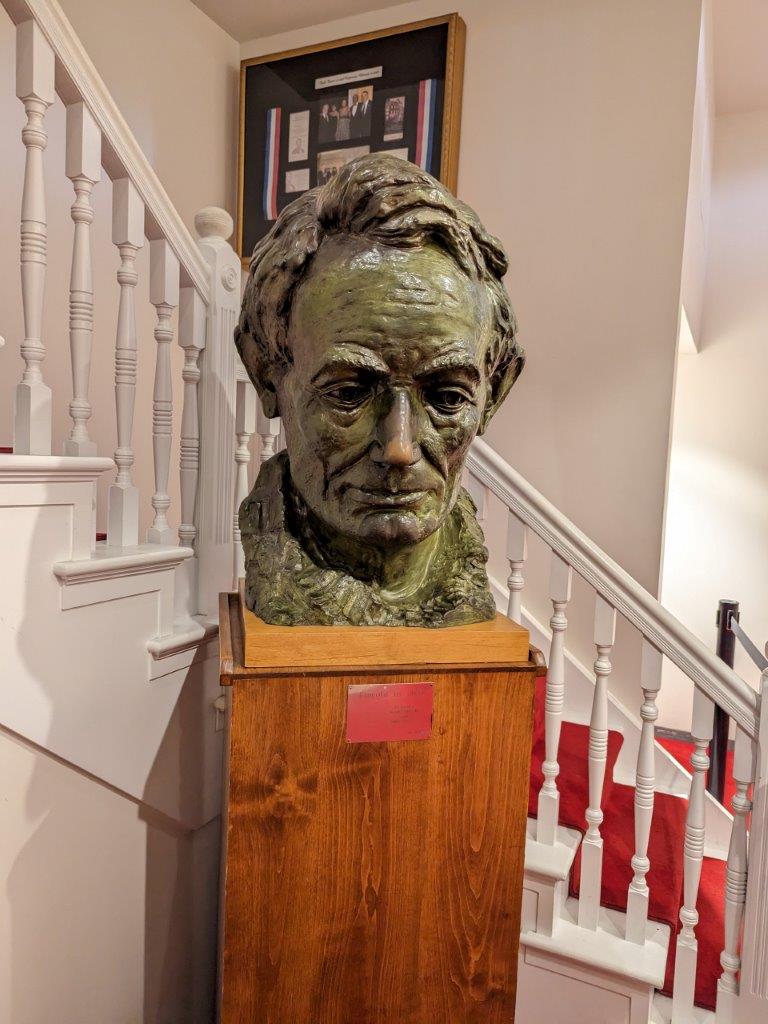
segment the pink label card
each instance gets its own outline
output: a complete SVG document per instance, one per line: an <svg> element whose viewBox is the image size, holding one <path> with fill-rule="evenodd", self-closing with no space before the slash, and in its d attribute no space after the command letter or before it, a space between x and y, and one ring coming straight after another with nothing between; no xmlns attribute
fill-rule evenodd
<svg viewBox="0 0 768 1024"><path fill-rule="evenodd" d="M429 739L432 731L433 683L425 682L394 684L353 684L348 687L347 712L347 742L352 743L405 741Z"/></svg>

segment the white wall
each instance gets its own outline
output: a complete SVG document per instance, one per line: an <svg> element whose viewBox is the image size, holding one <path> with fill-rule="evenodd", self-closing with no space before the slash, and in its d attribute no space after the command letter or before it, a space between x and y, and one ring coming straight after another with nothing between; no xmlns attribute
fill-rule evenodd
<svg viewBox="0 0 768 1024"><path fill-rule="evenodd" d="M236 129L239 50L234 40L188 0L131 0L130 4L106 0L62 0L62 7L183 219L191 228L195 212L203 205L218 205L233 211L236 180Z"/></svg>
<svg viewBox="0 0 768 1024"><path fill-rule="evenodd" d="M0 874L4 881L0 902L0 1020L5 1024L108 1024L120 1022L211 1024L214 1001L219 818L192 833L6 733L0 731L0 777L2 781L2 842L0 846Z"/></svg>
<svg viewBox="0 0 768 1024"><path fill-rule="evenodd" d="M700 346L705 292L707 246L709 229L713 140L715 111L712 17L711 0L704 0L698 57L688 196L686 213L682 276L681 300L695 346Z"/></svg>
<svg viewBox="0 0 768 1024"><path fill-rule="evenodd" d="M458 192L505 243L511 261L507 282L530 359L525 373L489 430L489 441L514 465L647 588L656 593L659 572L700 14L700 0L645 0L463 0L455 6L468 25ZM243 44L245 58L445 13L443 0L420 1ZM592 597L578 588L569 636L581 660L592 663ZM525 602L541 620L550 618L543 554L532 551ZM627 678L631 700L637 703L637 641L622 631L614 662ZM496 550L503 552L502 525L496 516L487 526ZM501 560L492 567L497 576L507 577Z"/></svg>
<svg viewBox="0 0 768 1024"><path fill-rule="evenodd" d="M720 597L740 600L742 625L762 649L768 637L768 412L765 383L768 376L768 110L716 117L710 238L701 352L680 356L677 376L663 591L664 602L708 645L714 646L716 606ZM673 670L667 675L660 697L660 723L675 728L690 729L691 686ZM737 670L756 686L759 674L737 645Z"/></svg>

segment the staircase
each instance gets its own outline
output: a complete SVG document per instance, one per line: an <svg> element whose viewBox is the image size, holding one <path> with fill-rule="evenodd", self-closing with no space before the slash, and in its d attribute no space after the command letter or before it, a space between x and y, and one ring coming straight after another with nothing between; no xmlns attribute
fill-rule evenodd
<svg viewBox="0 0 768 1024"><path fill-rule="evenodd" d="M761 698L479 438L468 457L468 484L483 515L492 494L507 512L508 587L495 583L497 602L513 619L529 624L533 641L549 650L549 668L534 741L526 880L527 916L523 923L519 1007L524 1019L662 1021L742 1021L763 1012L762 891L756 873L765 862L759 836L765 812L764 760L768 733L760 714ZM563 714L567 675L571 686L576 664L566 651L567 613L575 571L595 592L594 637L596 651L588 726L568 723ZM664 655L695 683L691 733L695 744L685 799L681 799L680 775L653 736ZM642 636L640 730L635 736L630 713L610 698L606 686L619 611ZM727 709L737 722L733 774L733 818L721 809L704 791L715 703ZM553 610L549 631L526 615L522 602L528 536L531 531L551 549L550 594ZM624 746L636 754L635 772L628 777ZM552 973L570 979L553 985Z"/></svg>
<svg viewBox="0 0 768 1024"><path fill-rule="evenodd" d="M255 397L231 342L240 296L240 261L228 242L233 221L223 210L207 207L196 217L197 240L189 234L55 0L0 0L17 32L17 92L24 109L25 178L21 200L22 378L16 387L12 450L0 450L0 527L4 569L0 600L0 659L14 685L0 688L0 738L125 802L151 830L180 843L175 869L151 882L159 840L147 840L146 878L120 880L146 910L145 950L128 964L113 956L90 981L89 1000L104 999L104 1019L211 1021L214 1013L217 835L226 704L217 680L217 594L234 586L244 571L235 513L250 487L252 438L263 461L279 447L280 423L256 414ZM468 457L467 483L484 517L490 495L507 520L508 581L493 583L498 607L531 629L532 641L547 652L549 671L537 701L529 813L517 1019L522 1022L738 1022L768 1017L768 718L761 698L480 439ZM48 251L44 175L47 111L59 101L67 108L65 170L73 185L70 314L71 387L45 379L42 329ZM107 458L103 438L90 434L91 407L112 397L90 394L89 371L93 347L92 191L100 182L111 189L114 263L120 298L114 314L115 449ZM656 701L665 656L695 684L692 764L682 767L655 741ZM83 1020L77 986L63 984L0 994L0 1020L37 1022ZM733 816L708 797L705 782L715 703L736 722ZM136 329L139 252L149 248L149 301L154 310L154 387L151 408L137 408L137 359L144 356ZM626 707L609 692L618 614L643 638L636 707ZM578 664L567 645L568 617L574 573L595 593L593 669ZM532 535L550 551L550 623L535 622L524 606L527 546ZM152 491L139 487L132 426L140 416L152 420ZM72 423L61 454L52 452L52 403L68 402ZM73 925L98 911L85 897L64 902ZM173 343L184 351L179 380L173 376ZM23 850L9 868L14 887ZM51 961L64 956L65 945L52 946ZM66 827L54 839L67 852ZM97 540L97 522L106 526L106 539Z"/></svg>

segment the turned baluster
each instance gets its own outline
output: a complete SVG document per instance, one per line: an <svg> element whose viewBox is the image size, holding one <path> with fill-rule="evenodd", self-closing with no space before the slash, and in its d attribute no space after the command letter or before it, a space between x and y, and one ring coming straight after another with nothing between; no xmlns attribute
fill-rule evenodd
<svg viewBox="0 0 768 1024"><path fill-rule="evenodd" d="M116 336L115 363L115 391L117 434L117 445L114 456L118 471L116 479L109 489L108 522L108 544L117 547L136 546L139 538L139 491L132 483L132 469L135 457L132 445L137 365L137 346L135 308L135 290L138 280L136 257L139 249L144 243L144 206L135 188L127 177L113 181L113 211L112 242L117 246L121 262L116 274L120 292Z"/></svg>
<svg viewBox="0 0 768 1024"><path fill-rule="evenodd" d="M234 510L233 516L234 560L233 572L235 589L237 589L238 581L245 576L245 564L239 524L239 511L242 503L248 495L249 491L248 469L251 461L250 440L256 428L256 394L250 382L238 381L236 395L236 431L237 445L235 453L236 472Z"/></svg>
<svg viewBox="0 0 768 1024"><path fill-rule="evenodd" d="M603 819L602 800L607 757L608 733L608 692L607 681L612 669L610 655L615 641L616 612L600 595L596 595L594 634L597 657L594 664L595 684L589 732L588 761L589 805L586 812L587 829L581 848L582 856L578 922L581 927L596 930L598 924L602 879L603 841L600 830Z"/></svg>
<svg viewBox="0 0 768 1024"><path fill-rule="evenodd" d="M507 534L507 558L509 563L510 571L507 582L509 595L507 616L512 620L518 623L522 623L522 609L521 605L524 580L522 571L527 557L527 527L511 510L508 515Z"/></svg>
<svg viewBox="0 0 768 1024"><path fill-rule="evenodd" d="M655 786L655 759L654 724L659 715L656 700L661 684L662 654L647 639L643 638L641 662L641 685L644 700L640 710L642 724L637 763L634 800L634 816L635 850L631 863L634 874L628 889L626 928L626 939L641 945L645 943L649 900L649 888L645 879L651 865L647 855L653 813Z"/></svg>
<svg viewBox="0 0 768 1024"><path fill-rule="evenodd" d="M716 1017L718 1024L732 1024L736 1019L736 1010L739 991L739 972L741 968L740 947L741 933L745 909L747 885L747 856L748 842L747 821L752 805L749 795L749 789L755 774L756 758L756 743L738 726L736 732L733 768L733 776L736 788L732 803L734 817L727 859L724 920L725 928L725 944L719 960L723 969L717 985Z"/></svg>
<svg viewBox="0 0 768 1024"><path fill-rule="evenodd" d="M694 998L698 949L695 931L699 916L696 908L703 858L705 834L705 794L706 774L709 767L708 745L713 735L714 702L695 686L691 732L695 748L691 758L692 774L685 828L684 853L684 886L683 905L680 911L681 929L677 937L675 970L674 975L672 1017L676 1024L694 1024Z"/></svg>
<svg viewBox="0 0 768 1024"><path fill-rule="evenodd" d="M281 421L279 417L269 418L265 416L259 402L257 413L257 430L260 440L260 462L264 463L276 454L281 427Z"/></svg>
<svg viewBox="0 0 768 1024"><path fill-rule="evenodd" d="M43 151L48 143L44 122L47 109L54 101L54 54L36 23L30 20L17 25L16 94L24 105L27 120L22 130L22 140L26 150L21 212L20 245L20 265L24 328L24 338L19 349L25 365L22 378L15 391L13 451L17 454L51 455L52 399L51 390L43 381L42 368L45 352L42 336L42 324L47 256L47 225L43 163Z"/></svg>
<svg viewBox="0 0 768 1024"><path fill-rule="evenodd" d="M93 283L90 228L94 216L91 198L93 187L101 178L101 132L83 101L67 106L66 157L66 174L72 182L76 197L71 209L74 231L70 280L69 321L73 397L69 405L69 411L73 424L70 434L64 445L64 454L72 456L96 455L96 445L89 437L87 424L92 412L88 398L93 336Z"/></svg>
<svg viewBox="0 0 768 1024"><path fill-rule="evenodd" d="M180 489L181 521L178 533L180 546L194 547L197 531L195 516L198 483L200 438L199 433L199 402L198 389L201 373L198 363L200 354L205 345L207 307L194 287L186 287L180 290L179 319L179 344L185 355L182 377L184 384L180 445Z"/></svg>
<svg viewBox="0 0 768 1024"><path fill-rule="evenodd" d="M156 307L157 319L154 335L157 344L153 399L153 444L155 491L152 498L154 521L148 532L148 542L166 544L172 543L173 535L167 517L170 501L168 492L173 414L170 348L173 337L172 314L179 301L179 263L168 242L162 238L150 242L150 301Z"/></svg>
<svg viewBox="0 0 768 1024"><path fill-rule="evenodd" d="M553 614L550 620L552 635L549 664L546 681L545 712L545 759L542 765L544 780L538 799L536 838L538 842L554 845L556 840L559 811L559 794L557 779L559 773L558 754L564 701L565 679L564 645L567 622L565 611L571 595L572 579L572 568L556 553L552 552L550 576L550 595L553 605Z"/></svg>

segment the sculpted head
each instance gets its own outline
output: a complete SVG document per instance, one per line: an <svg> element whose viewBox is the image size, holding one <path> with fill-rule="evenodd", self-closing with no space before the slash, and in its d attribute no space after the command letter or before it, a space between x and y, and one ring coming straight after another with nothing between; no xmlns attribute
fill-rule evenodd
<svg viewBox="0 0 768 1024"><path fill-rule="evenodd" d="M349 162L325 187L308 192L287 207L254 252L236 336L238 349L268 417L283 417L292 484L325 531L363 548L388 549L420 544L441 528L457 500L463 463L472 438L483 432L522 369L524 356L515 339L516 323L502 280L508 265L501 244L483 228L474 212L429 175L407 162L380 153Z"/></svg>

